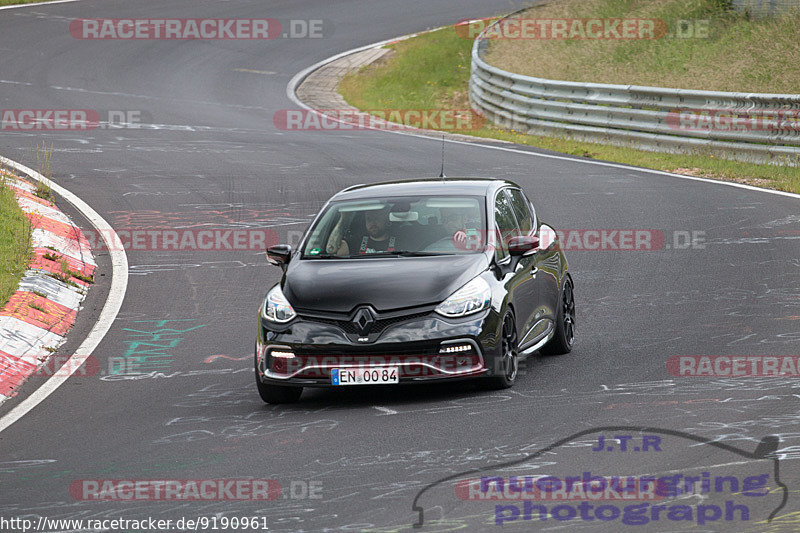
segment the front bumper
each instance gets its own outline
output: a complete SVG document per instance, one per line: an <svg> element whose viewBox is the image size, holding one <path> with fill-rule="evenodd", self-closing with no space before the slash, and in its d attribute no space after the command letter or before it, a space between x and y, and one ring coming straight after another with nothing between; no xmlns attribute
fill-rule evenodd
<svg viewBox="0 0 800 533"><path fill-rule="evenodd" d="M319 387L332 386L331 372L334 368L343 369L397 367L400 383L426 382L476 377L489 373L499 351L497 339L497 318L491 309L463 319L446 319L431 311L379 318L385 325L369 335L367 340L348 327L347 321L325 317L301 315L285 326L276 326L259 317L259 330L255 356L259 379L266 383Z"/></svg>

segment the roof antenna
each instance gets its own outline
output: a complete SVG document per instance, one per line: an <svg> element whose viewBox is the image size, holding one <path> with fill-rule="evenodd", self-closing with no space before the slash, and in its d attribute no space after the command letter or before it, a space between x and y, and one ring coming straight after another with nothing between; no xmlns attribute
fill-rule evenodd
<svg viewBox="0 0 800 533"><path fill-rule="evenodd" d="M444 169L445 160L444 156L445 140L444 134L442 134L442 146L441 165L441 169L439 177L440 178L444 179L445 178Z"/></svg>

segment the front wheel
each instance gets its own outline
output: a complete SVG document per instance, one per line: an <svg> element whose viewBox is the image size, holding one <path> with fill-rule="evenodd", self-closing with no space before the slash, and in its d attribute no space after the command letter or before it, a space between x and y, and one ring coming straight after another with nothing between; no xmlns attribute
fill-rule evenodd
<svg viewBox="0 0 800 533"><path fill-rule="evenodd" d="M571 278L567 276L559 299L556 328L554 336L541 350L541 354L546 355L557 355L569 353L572 349L574 342L575 308L573 284Z"/></svg>
<svg viewBox="0 0 800 533"><path fill-rule="evenodd" d="M518 372L518 342L516 328L514 318L512 312L507 312L503 320L501 346L501 357L497 375L490 377L492 388L497 389L504 389L512 387L515 383Z"/></svg>
<svg viewBox="0 0 800 533"><path fill-rule="evenodd" d="M277 385L263 383L260 378L257 366L255 370L255 375L257 387L260 396L263 401L271 404L294 403L300 399L304 387Z"/></svg>
<svg viewBox="0 0 800 533"><path fill-rule="evenodd" d="M303 390L303 387L291 386L273 385L265 384L258 380L257 383L259 395L264 402L272 404L295 403L299 400Z"/></svg>

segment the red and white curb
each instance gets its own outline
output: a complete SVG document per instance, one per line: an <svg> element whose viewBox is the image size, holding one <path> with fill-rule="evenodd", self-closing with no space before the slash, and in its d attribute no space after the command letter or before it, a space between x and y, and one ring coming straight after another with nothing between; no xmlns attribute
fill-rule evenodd
<svg viewBox="0 0 800 533"><path fill-rule="evenodd" d="M39 2L35 3L21 4L17 4L5 6L0 7L0 10L13 9L17 9L31 7L44 6L56 4L67 3L71 3L76 2L82 0L53 0L51 1Z"/></svg>
<svg viewBox="0 0 800 533"><path fill-rule="evenodd" d="M74 322L89 285L87 281L72 277L62 271L62 261L69 271L88 277L93 276L96 265L86 238L66 215L49 202L36 196L33 184L6 173L6 183L14 193L18 203L31 224L31 243L33 255L29 268L21 280L18 289L0 311L0 403L15 395L20 385L46 362L50 354L64 342L66 334ZM58 279L54 276L65 278L66 282Z"/></svg>
<svg viewBox="0 0 800 533"><path fill-rule="evenodd" d="M128 261L124 250L112 245L119 242L119 237L107 221L90 206L75 194L32 169L0 155L0 166L13 170L16 174L47 185L53 192L80 212L101 236L109 252L111 267L111 281L105 302L91 329L81 343L68 358L60 369L29 395L0 418L0 432L5 430L34 409L45 400L72 376L89 358L108 332L117 316L124 300L128 282ZM86 247L81 239L77 239L78 247L66 251L83 259ZM66 293L54 288L52 294L60 294L68 297ZM40 280L36 278L35 283L40 284Z"/></svg>

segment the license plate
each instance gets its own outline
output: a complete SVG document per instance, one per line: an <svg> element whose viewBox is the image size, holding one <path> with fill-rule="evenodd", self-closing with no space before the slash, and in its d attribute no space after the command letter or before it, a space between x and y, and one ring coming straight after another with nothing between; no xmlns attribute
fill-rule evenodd
<svg viewBox="0 0 800 533"><path fill-rule="evenodd" d="M360 385L383 384L395 384L399 383L399 374L398 367L382 367L372 368L367 367L363 368L352 368L332 369L332 385Z"/></svg>

